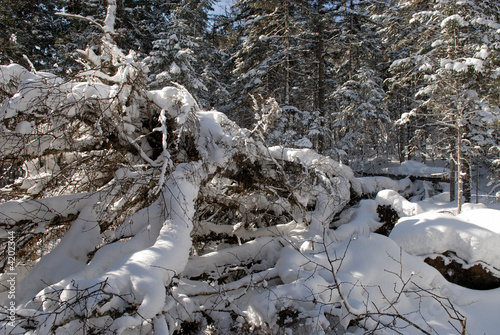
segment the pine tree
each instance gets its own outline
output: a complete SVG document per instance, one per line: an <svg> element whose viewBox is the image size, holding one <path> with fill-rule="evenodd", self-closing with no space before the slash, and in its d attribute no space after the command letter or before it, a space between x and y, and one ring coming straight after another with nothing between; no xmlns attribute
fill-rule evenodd
<svg viewBox="0 0 500 335"><path fill-rule="evenodd" d="M0 3L0 42L2 46L0 50L0 62L4 63L15 62L28 67L32 66L38 70L48 70L59 73L63 68L67 71L80 69L74 62L77 57L75 50L84 50L88 44L98 48L103 31L97 27L102 26L106 16L106 2L99 0L74 0L70 1L54 0L40 2L32 1L8 1ZM140 54L147 54L151 50L153 37L162 27L161 22L171 9L169 2L158 0L117 0L116 21L114 37L120 47L126 50L133 49Z"/></svg>
<svg viewBox="0 0 500 335"><path fill-rule="evenodd" d="M333 126L335 139L339 148L347 152L349 160L358 160L361 164L370 157L378 157L388 149L384 146L388 141L388 129L390 122L389 112L384 101L386 95L383 89L381 78L377 77L372 69L362 67L351 79L347 81L333 93L333 97L336 101L338 106L338 112L335 116L336 123Z"/></svg>
<svg viewBox="0 0 500 335"><path fill-rule="evenodd" d="M235 54L234 58L237 81L233 88L236 95L242 97L238 103L249 110L251 100L250 95L272 96L283 108L282 116L276 120L277 131L273 137L289 143L299 143L323 151L331 147L328 134L324 108L332 76L329 72L328 59L326 55L328 42L333 33L329 28L332 18L330 14L328 1L298 1L237 1L234 16L238 19L236 27L240 27L242 44Z"/></svg>
<svg viewBox="0 0 500 335"><path fill-rule="evenodd" d="M465 1L461 2L436 2L432 11L417 12L413 16L412 21L421 25L424 36L433 36L417 53L416 57L425 60L427 65L424 70L431 72L425 77L426 83L415 95L422 99L420 110L425 112L427 118L433 120L427 123L440 132L433 132L437 137L434 142L447 143L454 148L453 157L458 167L458 210L460 211L463 193L470 201L470 190L467 186L471 149L480 143L475 140L483 138L479 135L486 125L484 116L491 117L496 108L488 104L491 76L494 72L493 60L495 51L494 36L497 24L495 12L488 1ZM450 141L443 141L447 135L451 135Z"/></svg>
<svg viewBox="0 0 500 335"><path fill-rule="evenodd" d="M349 147L353 148L362 143L367 144L370 139L380 141L373 143L372 148L378 147L371 153L379 152L386 140L386 120L379 124L383 129L380 133L380 138L373 138L373 131L365 127L358 128L358 125L371 123L375 114L381 119L388 118L385 104L382 83L384 64L382 56L382 45L376 29L379 25L371 18L380 11L377 2L369 1L345 1L341 2L331 1L323 10L322 20L328 29L323 29L325 49L323 62L327 71L326 78L335 78L323 83L329 94L323 98L324 114L327 121L327 127L331 129L333 145L337 150L345 151ZM365 102L368 108L374 112L366 113L359 110ZM374 95L370 96L366 90L367 86L372 86ZM363 159L367 159L368 149L363 150ZM348 150L351 160L356 155L352 150ZM353 119L366 116L367 120ZM345 105L349 101L355 105L351 106ZM378 101L373 105L375 95Z"/></svg>
<svg viewBox="0 0 500 335"><path fill-rule="evenodd" d="M132 50L142 57L152 51L154 36L164 30L164 21L172 9L172 1L154 0L116 0L116 16L113 37L118 46L124 50ZM77 49L84 49L89 45L98 48L103 31L97 27L102 26L106 18L107 2L100 0L71 0L63 3L59 11L64 13L63 17L70 26L70 30L67 34L57 41L58 47L66 54L72 54Z"/></svg>
<svg viewBox="0 0 500 335"><path fill-rule="evenodd" d="M69 31L69 27L64 20L54 15L63 5L62 1L58 0L53 0L41 2L31 1L15 1L7 0L0 3L0 62L4 64L11 62L22 64L28 67L32 65L37 69L52 69L53 65L61 60L64 57L58 51L56 45L57 41L62 38Z"/></svg>
<svg viewBox="0 0 500 335"><path fill-rule="evenodd" d="M423 45L429 45L429 41L434 35L423 34L420 25L410 23L415 13L432 9L432 3L428 1L404 1L396 0L388 3L383 10L375 19L381 25L378 30L386 56L385 62L390 65L385 71L385 84L388 106L392 120L399 120L403 115L413 115L420 104L415 99L415 94L424 84L424 77L431 67L430 62L425 56L418 53ZM406 159L412 159L415 154L426 153L426 148L421 145L425 132L421 131L425 124L425 117L414 117L411 122L397 122L391 132L396 154L401 162Z"/></svg>
<svg viewBox="0 0 500 335"><path fill-rule="evenodd" d="M159 38L153 42L153 49L146 61L149 65L151 73L151 87L162 87L171 82L176 82L186 87L197 99L201 106L209 108L222 105L228 94L219 69L225 57L224 52L217 49L208 38L209 34L209 21L208 13L212 8L214 1L187 0L177 4L172 11L172 15L166 18L164 30L158 34Z"/></svg>
<svg viewBox="0 0 500 335"><path fill-rule="evenodd" d="M296 14L299 9L296 1L276 1L243 0L236 2L234 10L237 28L241 31L241 44L233 59L235 66L234 74L238 75L233 90L241 99L237 104L241 106L246 106L246 110L250 111L252 104L251 95L261 95L265 97L273 97L282 105L293 105L301 108L304 104L302 96L295 91L298 84L298 77L299 71L297 66L300 58L298 52L298 41L302 24L296 20Z"/></svg>

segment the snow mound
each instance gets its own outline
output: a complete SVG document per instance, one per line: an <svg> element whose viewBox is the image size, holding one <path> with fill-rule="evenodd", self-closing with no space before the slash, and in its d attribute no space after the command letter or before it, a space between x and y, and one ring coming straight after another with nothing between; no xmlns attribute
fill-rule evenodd
<svg viewBox="0 0 500 335"><path fill-rule="evenodd" d="M425 320L446 319L446 312L431 295L418 295L418 287L423 287L438 294L447 284L437 271L417 258L402 251L398 245L386 237L376 234L362 234L355 238L348 239L339 244L331 244L322 252L318 252L318 247L302 247L300 252L292 247L285 247L276 266L283 285L278 286L274 292L278 294L285 292L303 316L308 316L320 323L329 323L322 315L326 313L337 316L341 320L340 325L347 329L351 320L359 319L369 329L377 328L377 323L386 321L385 317L396 311L416 324ZM250 300L251 314L254 319L269 321L266 312L277 309L285 300L279 300L265 292ZM408 323L402 319L391 319L393 328L405 329L405 334L421 334L419 329L408 327ZM450 333L453 329L451 324L444 322L432 324L432 331ZM385 316L375 314L382 310L387 312ZM309 303L314 296L317 303ZM341 307L335 303L342 301ZM365 319L366 314L372 316Z"/></svg>
<svg viewBox="0 0 500 335"><path fill-rule="evenodd" d="M375 194L380 191L385 189L389 189L393 190L407 194L411 193L412 189L412 184L411 179L407 178L400 180L394 180L388 177L375 176L377 177L361 177L356 179L360 182L363 194Z"/></svg>
<svg viewBox="0 0 500 335"><path fill-rule="evenodd" d="M412 216L424 212L418 204L410 202L395 191L391 190L383 190L378 192L375 199L363 199L356 208L351 208L341 213L339 219L332 224L336 227L334 234L334 240L339 241L343 241L357 234L363 234L373 232L380 228L383 223L379 219L377 211L378 206L386 205L390 206L397 212L400 217Z"/></svg>
<svg viewBox="0 0 500 335"><path fill-rule="evenodd" d="M389 205L393 207L400 217L412 216L424 212L419 205L415 203L412 203L396 192L392 190L383 190L378 193L375 200L378 205Z"/></svg>
<svg viewBox="0 0 500 335"><path fill-rule="evenodd" d="M458 256L469 264L481 261L495 268L500 268L500 211L491 209L479 209L466 212L457 216L446 213L425 213L400 219L392 231L389 237L398 243L405 252L415 255L423 256L451 251L455 252Z"/></svg>
<svg viewBox="0 0 500 335"><path fill-rule="evenodd" d="M419 162L414 161L406 161L402 163L399 167L394 167L388 168L390 173L403 175L420 176L428 176L448 172L448 169L439 167L431 167Z"/></svg>

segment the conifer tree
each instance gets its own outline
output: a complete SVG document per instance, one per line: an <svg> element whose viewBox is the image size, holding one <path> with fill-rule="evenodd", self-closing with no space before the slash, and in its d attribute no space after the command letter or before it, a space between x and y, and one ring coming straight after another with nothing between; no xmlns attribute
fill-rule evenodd
<svg viewBox="0 0 500 335"><path fill-rule="evenodd" d="M347 81L333 93L333 97L337 102L339 112L336 116L336 122L333 126L335 139L341 149L348 152L348 157L352 160L357 160L361 163L367 159L375 156L379 156L388 149L385 146L388 139L388 128L390 121L389 113L386 105L384 101L385 95L382 85L382 80L375 75L374 71L368 68L360 68L353 78Z"/></svg>
<svg viewBox="0 0 500 335"><path fill-rule="evenodd" d="M240 0L235 5L237 23L241 28L241 33L244 38L240 48L234 56L235 70L237 77L234 89L243 100L239 101L239 105L251 106L250 95L272 96L282 105L300 105L300 96L294 90L297 84L298 44L298 39L302 24L296 20L296 14L298 10L298 5L296 1L280 1Z"/></svg>
<svg viewBox="0 0 500 335"><path fill-rule="evenodd" d="M52 68L53 64L58 62L62 56L58 52L56 45L57 40L62 38L68 32L69 28L67 24L62 19L55 16L55 12L63 6L62 1L58 0L53 0L41 2L29 1L19 1L7 0L0 3L0 62L3 64L9 64L9 62L15 62L30 67L30 63L37 69L42 69Z"/></svg>
<svg viewBox="0 0 500 335"><path fill-rule="evenodd" d="M330 70L328 77L336 79L325 85L329 92L326 102L327 110L326 117L333 136L333 141L336 149L343 153L348 147L350 159L360 153L359 160L368 159L369 153L374 154L380 151L387 139L387 122L389 118L386 105L383 100L385 96L382 85L384 62L382 56L382 42L376 30L378 25L371 17L377 14L380 10L376 2L370 1L359 2L355 1L331 1L329 5L324 18L328 24L329 30L325 36L325 65ZM381 130L378 135L374 137L373 129L364 125L380 126ZM356 154L351 150L356 147L361 150L355 150ZM368 145L371 149L366 146L371 141L375 141Z"/></svg>
<svg viewBox="0 0 500 335"><path fill-rule="evenodd" d="M497 114L496 108L490 104L490 83L494 76L495 68L494 61L497 52L495 32L498 28L497 14L489 1L465 1L461 2L435 2L433 11L423 11L415 13L410 21L420 25L424 36L432 36L414 55L414 59L424 60L425 67L421 70L429 71L425 78L425 83L415 95L421 99L420 111L428 117L427 125L434 128L435 143L447 143L458 166L458 210L460 211L463 193L467 201L470 201L470 188L468 188L471 149L475 147L490 146L485 139L483 129Z"/></svg>
<svg viewBox="0 0 500 335"><path fill-rule="evenodd" d="M158 34L159 38L153 42L153 49L146 61L149 65L151 73L151 87L162 87L174 81L186 87L197 99L201 106L206 107L220 106L227 97L225 86L220 79L222 76L219 70L225 54L212 45L207 37L209 33L208 13L212 8L214 1L187 0L175 5L171 15L165 19L165 26L163 31Z"/></svg>
<svg viewBox="0 0 500 335"><path fill-rule="evenodd" d="M388 106L393 120L399 120L402 115L413 115L412 122L403 122L395 123L392 138L396 140L397 154L401 162L406 159L412 159L415 154L426 153L426 148L421 146L423 130L426 121L424 116L415 114L420 104L415 98L416 92L425 84L424 77L432 67L430 60L418 51L431 44L430 40L434 38L435 34L422 34L421 25L412 20L414 13L432 10L432 3L428 1L403 1L397 0L391 2L377 18L383 28L379 30L387 56L387 61L390 65L387 70L385 82L386 92L388 96Z"/></svg>

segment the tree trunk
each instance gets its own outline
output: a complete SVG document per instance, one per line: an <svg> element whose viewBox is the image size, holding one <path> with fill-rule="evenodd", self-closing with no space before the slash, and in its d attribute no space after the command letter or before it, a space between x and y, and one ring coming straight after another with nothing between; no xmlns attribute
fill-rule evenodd
<svg viewBox="0 0 500 335"><path fill-rule="evenodd" d="M478 203L479 193L479 160L476 160L476 185L475 185L476 201L474 202Z"/></svg>
<svg viewBox="0 0 500 335"><path fill-rule="evenodd" d="M450 161L450 183L449 181L450 189L450 202L453 202L456 198L455 190L456 182L455 178L456 170L456 166L455 161L452 154Z"/></svg>
<svg viewBox="0 0 500 335"><path fill-rule="evenodd" d="M463 130L461 126L460 127L461 118L459 118L457 130L457 162L458 188L457 203L458 201L457 208L457 214L461 213L463 193L463 160L462 156L463 156L461 143L462 141L462 132Z"/></svg>
<svg viewBox="0 0 500 335"><path fill-rule="evenodd" d="M471 202L471 192L472 194L471 186L472 188L471 178L472 174L471 173L471 169L470 160L464 158L463 161L463 179L464 177L463 184L463 196L464 202Z"/></svg>
<svg viewBox="0 0 500 335"><path fill-rule="evenodd" d="M318 37L316 54L316 58L318 63L317 84L317 102L316 106L319 111L323 114L324 100L324 90L325 92L324 81L325 72L324 65L324 28L322 20L323 12L323 0L318 0L317 16L317 31Z"/></svg>

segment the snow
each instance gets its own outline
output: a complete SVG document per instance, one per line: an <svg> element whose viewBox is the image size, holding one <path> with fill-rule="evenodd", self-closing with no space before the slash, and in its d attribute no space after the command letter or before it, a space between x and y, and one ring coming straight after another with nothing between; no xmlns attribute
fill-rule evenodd
<svg viewBox="0 0 500 335"><path fill-rule="evenodd" d="M488 208L483 204L465 204L463 213L457 216L449 212L450 204L441 200L447 193L419 203L411 203L392 190L384 190L379 192L375 200L361 200L359 207L343 213L335 230L330 233L335 241L342 241L349 244L346 254L336 249L334 255L344 255L336 277L347 287L345 291L351 310L360 312L368 306L368 296L374 305L383 306L387 297L376 296L382 292L396 292L399 279L412 278L411 282L448 298L467 319L468 333L494 334L496 330L495 314L498 309L498 300L500 296L500 289L490 290L489 293L463 288L447 282L437 271L423 263L423 258L447 251L454 251L467 267L480 263L496 273L500 263L500 213L498 209ZM387 238L371 233L380 226L376 213L376 207L381 204L391 204L402 218L398 222L389 237L393 242L389 242ZM428 299L420 301L422 315L436 333L454 333L450 325L442 321L447 319L445 312ZM415 305L409 293L394 306L401 312ZM418 330L406 329L405 334L421 334ZM298 263L307 264L304 260ZM372 291L372 286L378 289Z"/></svg>
<svg viewBox="0 0 500 335"><path fill-rule="evenodd" d="M382 177L361 177L356 179L361 183L362 194L376 194L380 191L387 189L392 190L403 193L409 193L412 188L412 184L409 178L398 180L394 180L388 177Z"/></svg>
<svg viewBox="0 0 500 335"><path fill-rule="evenodd" d="M459 61L443 60L442 65L445 69L452 70L459 72L464 72L468 70L469 66L473 67L476 72L483 72L484 68L484 62L482 59L474 58L464 58L463 61ZM483 52L479 52L478 57L487 57L487 53Z"/></svg>
<svg viewBox="0 0 500 335"><path fill-rule="evenodd" d="M468 26L469 24L466 20L459 15L457 14L455 14L445 18L441 23L441 27L444 28L451 22L455 22L458 25L462 27Z"/></svg>
<svg viewBox="0 0 500 335"><path fill-rule="evenodd" d="M169 72L172 74L177 74L181 73L181 68L174 62L172 62L171 67L170 65Z"/></svg>
<svg viewBox="0 0 500 335"><path fill-rule="evenodd" d="M57 215L66 216L70 214L75 214L82 210L87 203L90 193L82 193L43 199L21 201L11 201L1 204L0 219L8 225L12 225L24 219L24 211L32 212L31 219L36 222L48 222Z"/></svg>
<svg viewBox="0 0 500 335"><path fill-rule="evenodd" d="M293 302L292 306L300 310L302 315L306 315L313 319L310 323L314 328L314 332L321 333L321 329L329 324L323 313L327 312L339 316L342 326L347 327L350 321L361 315L379 310L396 311L417 323L421 317L436 333L452 333L454 325L442 320L448 320L446 312L440 305L438 301L429 296L418 294L418 287L423 287L438 294L447 290L453 291L437 271L424 263L419 258L401 251L400 247L388 238L375 234L363 234L338 244L331 245L325 250L321 245L317 245L316 250L306 247L299 251L290 246L284 248L276 265L282 284L272 291L278 296L286 296ZM276 300L266 293L261 293L250 299L250 305L247 311L248 317L256 324L272 323L270 315L287 305L286 299ZM405 326L401 319L394 323L405 328L404 334L421 334L420 330ZM335 302L340 300L345 303L344 308L335 308ZM366 320L368 326L372 326L378 319ZM336 282L340 284L338 291L331 283ZM310 303L313 298L318 302L314 304Z"/></svg>
<svg viewBox="0 0 500 335"><path fill-rule="evenodd" d="M304 137L295 142L296 147L301 148L312 148L313 146L312 142L308 139L308 138Z"/></svg>
<svg viewBox="0 0 500 335"><path fill-rule="evenodd" d="M401 163L397 162L388 162L383 165L385 166L380 166L377 161L365 162L365 167L363 172L373 174L379 174L383 175L386 174L396 176L408 176L421 177L444 176L449 173L449 169L444 167L439 166L447 162L436 161L434 166L413 160L409 160Z"/></svg>
<svg viewBox="0 0 500 335"><path fill-rule="evenodd" d="M493 29L500 29L500 24L492 20L486 19L481 17L474 20L473 22L478 24L487 26Z"/></svg>
<svg viewBox="0 0 500 335"><path fill-rule="evenodd" d="M36 77L36 75L30 72L23 67L17 64L11 64L6 66L0 66L0 77L2 84L6 86L13 83L25 81L30 79Z"/></svg>
<svg viewBox="0 0 500 335"><path fill-rule="evenodd" d="M426 213L401 219L391 233L390 237L403 247L406 252L416 255L424 256L431 254L439 254L452 250L460 258L471 264L481 261L495 268L500 268L500 222L498 210L484 209L465 212L457 216L447 213Z"/></svg>
<svg viewBox="0 0 500 335"><path fill-rule="evenodd" d="M104 21L104 30L106 33L113 34L115 33L115 29L114 26L116 17L116 13L117 5L115 0L108 0L108 3L107 14Z"/></svg>
<svg viewBox="0 0 500 335"><path fill-rule="evenodd" d="M229 313L210 311L217 303L220 290L225 290L223 304L232 304L240 315L239 322L250 322L254 327L276 325L276 313L285 308L297 309L301 318L307 318L308 331L319 335L334 325L327 315L335 315L340 321L336 327L348 328L347 333L356 334L360 331L348 326L350 321L371 313L374 318L362 318L362 325L375 328L378 322L391 322L392 327L400 327L407 334L422 334L419 329L411 326L403 319L376 315L381 309L390 315L399 314L416 324L435 333L452 334L459 323L448 318L447 299L466 317L469 333L496 333L495 318L500 291L479 292L459 287L444 280L438 271L423 262L422 257L451 250L469 264L480 262L496 268L500 268L500 232L499 211L482 205L465 205L463 213L457 216L442 211L448 208L440 205L441 198L426 199L427 204L410 202L397 192L408 192L412 186L408 178L397 182L382 177L354 178L351 170L332 161L331 170L320 164L322 157L307 149L286 149L275 147L269 149L274 158L315 166L327 185L333 170L359 186L362 192L378 193L375 199L362 200L358 207L342 213L335 229L328 230L318 225L298 225L292 221L286 234L260 237L244 244L189 258L191 219L194 213L194 201L205 174L200 164L180 164L165 181L162 201L170 204L169 213L162 213L158 202L135 214L114 232L116 238L133 235L131 239L101 247L88 265L84 256L98 244L92 197L67 196L56 199L38 200L68 213L68 203L73 205L71 212L79 212L81 220L75 223L67 238L20 283L25 305L22 313L39 308L49 311L52 305L39 300L43 296L49 296L67 288L59 298L69 302L73 297L71 288L75 280L83 287L92 287L106 279L106 293L131 292L130 302L138 306L138 316L124 315L113 322L111 329L119 334L141 326L146 318L151 320L156 334L167 334L177 326L169 313L184 317L204 309L222 327L230 328ZM205 149L207 160L219 165L224 163L225 152L236 140L233 125L224 114L213 111L199 111L197 115L200 128L198 146ZM215 275L225 266L251 262L258 264L264 270L232 282L216 286L189 279L207 273ZM381 224L375 212L378 205L391 205L401 217L389 238L373 233ZM3 203L1 213L15 221L18 210L31 205L46 208L35 201ZM99 313L125 308L127 302L116 297L99 306ZM399 167L409 173L433 173L437 171L416 162L410 162ZM173 298L168 296L165 290L177 274L182 274L172 289ZM117 180L133 176L125 168L116 172ZM106 296L95 291L95 305ZM40 217L47 221L54 214L40 212ZM54 271L48 264L56 264L65 271ZM179 90L171 90L170 99L176 99ZM316 220L325 220L325 216L315 213ZM39 282L53 283L49 289ZM389 328L380 334L394 334ZM48 326L53 319L43 319Z"/></svg>
<svg viewBox="0 0 500 335"><path fill-rule="evenodd" d="M395 211L397 212L400 217L412 216L420 213L424 210L416 203L412 203L404 198L400 194L395 191L390 189L386 189L379 192L375 200L378 205L392 206Z"/></svg>
<svg viewBox="0 0 500 335"><path fill-rule="evenodd" d="M78 219L74 221L70 230L66 233L66 237L60 242L54 250L43 257L43 261L36 264L34 268L20 281L18 285L20 293L15 297L20 301L28 301L46 285L55 283L69 275L78 271L84 267L86 262L86 255L93 250L100 241L99 227L96 223L94 208L97 198L95 195L88 197L80 195L80 199L74 196L60 197L58 203L58 208L63 208L64 205L69 206L61 213L68 212L69 207L73 209L69 212L79 211ZM43 202L34 201L34 203L24 203L20 204L24 209L27 205L40 208L49 208L44 206ZM43 214L45 210L41 210L40 217L42 223L49 218L55 214L49 212L47 216ZM75 204L72 200L77 200L81 205ZM53 270L57 267L57 271ZM53 201L56 199L49 199Z"/></svg>
<svg viewBox="0 0 500 335"><path fill-rule="evenodd" d="M447 212L443 213L432 211L401 219L390 234L390 238L399 244L405 252L424 258L447 251L453 251L466 268L480 263L494 273L498 273L500 254L500 210L477 206L467 206L465 211L457 216ZM467 318L467 325L469 333L490 334L496 333L498 325L496 316L500 294L500 289L485 291L471 290L443 282L441 290Z"/></svg>
<svg viewBox="0 0 500 335"><path fill-rule="evenodd" d="M475 57L480 58L484 60L490 55L490 50L489 52L488 47L489 46L483 45L480 50L476 53Z"/></svg>
<svg viewBox="0 0 500 335"><path fill-rule="evenodd" d="M392 327L403 329L405 334L421 334L420 327L444 334L452 333L459 322L448 319L447 298L467 319L470 333L495 332L495 303L500 297L500 290L491 290L488 294L459 287L446 281L439 272L423 262L423 258L452 250L467 266L480 263L493 269L500 268L500 211L481 205L464 205L464 212L457 217L441 204L445 194L418 203L409 201L402 196L411 194L415 186L408 178L397 181L384 177L355 178L350 168L310 150L276 147L262 148L247 138L249 131L241 130L220 111L198 111L191 96L181 88L172 87L149 92L149 96L162 110L162 119L168 114L188 127L196 119L196 144L205 164L198 162L178 164L161 183L161 198L148 207L136 212L113 232L107 232L110 238L122 241L101 246L88 264L86 255L103 242L96 219L96 204L107 201L91 194L67 196L33 201L8 202L0 206L3 219L13 223L22 219L22 210L35 211L42 226L56 215L78 214L78 218L62 242L33 268L19 284L21 313L38 310L51 311L56 304L49 299L56 298L68 302L75 298L74 286L96 288L105 280L107 284L102 292L96 289L87 304L98 306L98 313L124 309L129 304L137 305L137 315L123 315L112 322L111 329L119 334L141 327L145 320L150 320L156 334L168 334L176 328L175 317L186 318L200 311L208 312L219 327L231 327L227 312L210 312L219 302L220 291L224 291L223 302L238 311L240 322L249 322L255 327L276 327L278 311L291 307L307 320L305 327L311 332L320 334L333 325L329 316L334 315L340 321L337 325L356 335L359 331L348 326L350 321L360 318L366 327L377 327L378 322L390 322ZM192 222L199 188L216 167L226 165L231 153L243 137L255 156L267 153L271 159L296 163L315 173L321 183L296 188L293 195L305 206L315 198L315 208L306 214L304 223L298 218L286 224L246 231L241 224L225 227L215 223L207 224L204 229L250 239L249 242L190 258ZM210 284L191 279L207 274L217 276L221 268L251 263L258 264L260 271L225 284ZM446 169L411 161L387 167L384 171L399 175L430 175L446 173ZM379 205L391 205L401 218L388 238L374 233L382 225L376 213ZM351 187L359 194L377 194L374 199L361 200L358 206L342 212L329 229L327 224L345 205ZM125 167L115 172L115 181L141 177ZM44 318L33 311L35 319L48 326L39 328L41 334L49 332L52 318ZM393 318L398 313L419 327L410 326L403 318ZM166 125L156 129L166 135ZM167 212L162 210L162 203L169 203ZM66 329L79 326L70 322ZM173 284L170 294L164 288ZM387 311L386 315L376 315L381 310ZM386 329L381 334L394 334Z"/></svg>
<svg viewBox="0 0 500 335"><path fill-rule="evenodd" d="M413 111L411 112L406 112L401 115L400 119L396 120L396 125L403 125L408 123L411 121L411 117L415 116L417 114Z"/></svg>
<svg viewBox="0 0 500 335"><path fill-rule="evenodd" d="M20 290L24 293L22 302L28 307L36 305L39 297L54 295L64 287L69 293L76 277L82 280L81 284L87 287L95 287L105 280L109 287L108 292L131 291L139 305L138 312L141 318L123 317L115 320L113 326L118 333L129 327L136 326L142 323L142 317L151 318L163 307L165 300L165 285L168 285L174 274L182 272L187 261L191 244L189 233L192 227L189 218L194 214L193 203L197 193L197 181L194 173L200 166L194 165L180 165L166 183L163 193L166 202L172 204L168 219L163 222L159 229L151 226L145 227L130 241L108 247L96 254L89 266L85 267L86 256L78 263L78 258L91 252L100 240L99 228L92 216L94 205L86 207L80 214L82 228L76 221L68 234L75 239L66 237L56 249L41 260L24 280L20 284ZM101 312L122 306L123 301L119 299L113 299L99 308ZM156 223L152 220L156 215L159 224L162 215L153 212L144 217L151 224ZM51 266L64 264L63 270L51 271ZM33 295L48 283L54 284L43 290L33 299ZM60 298L70 300L72 297ZM172 202L173 197L179 200ZM44 309L51 308L48 304Z"/></svg>

